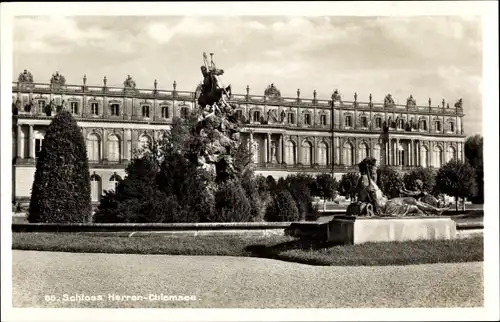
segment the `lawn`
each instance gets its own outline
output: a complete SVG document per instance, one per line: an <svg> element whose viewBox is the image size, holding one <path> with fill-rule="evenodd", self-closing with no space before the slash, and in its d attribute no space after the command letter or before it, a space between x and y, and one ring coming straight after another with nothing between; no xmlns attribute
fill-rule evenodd
<svg viewBox="0 0 500 322"><path fill-rule="evenodd" d="M399 265L483 261L483 237L448 240L396 242L384 243L370 243L359 245L334 245L323 243L299 240L291 237L277 236L271 237L213 236L174 236L160 235L131 237L89 234L88 233L13 233L13 249L26 250L101 253L165 254L172 255L196 255L262 257L314 265L354 266L387 265Z"/></svg>

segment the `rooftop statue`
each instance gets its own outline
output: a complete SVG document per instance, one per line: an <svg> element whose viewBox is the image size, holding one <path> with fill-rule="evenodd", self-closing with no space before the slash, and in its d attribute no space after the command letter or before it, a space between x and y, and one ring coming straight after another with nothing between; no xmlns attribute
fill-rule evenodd
<svg viewBox="0 0 500 322"><path fill-rule="evenodd" d="M389 107L393 107L391 106L395 105L394 99L393 99L391 94L387 94L384 100L384 106Z"/></svg>
<svg viewBox="0 0 500 322"><path fill-rule="evenodd" d="M51 84L58 85L65 85L65 83L66 81L64 76L62 75L57 71L56 72L56 73L52 75L50 82Z"/></svg>
<svg viewBox="0 0 500 322"><path fill-rule="evenodd" d="M414 98L412 96L411 94L407 100L407 106L416 106L416 102Z"/></svg>
<svg viewBox="0 0 500 322"><path fill-rule="evenodd" d="M400 197L389 199L385 196L376 183L377 179L377 170L376 159L368 157L364 159L359 165L361 176L356 187L357 201L351 204L347 209L347 214L354 216L379 216L384 217L391 216L395 217L412 216L433 215L440 216L447 208L438 208L421 200L427 196L419 190L413 192L408 190L404 189L400 193L406 197Z"/></svg>
<svg viewBox="0 0 500 322"><path fill-rule="evenodd" d="M455 105L455 108L462 108L462 103L463 105L462 100L462 98L461 98L455 103L454 107Z"/></svg>
<svg viewBox="0 0 500 322"><path fill-rule="evenodd" d="M264 92L264 94L267 98L272 99L279 99L281 98L281 94L279 90L275 87L274 83L273 83L267 87Z"/></svg>
<svg viewBox="0 0 500 322"><path fill-rule="evenodd" d="M341 96L338 90L336 88L334 92L332 95L332 100L335 101L341 101Z"/></svg>
<svg viewBox="0 0 500 322"><path fill-rule="evenodd" d="M25 69L22 73L19 74L18 78L18 82L25 83L33 83L33 77L31 73Z"/></svg>
<svg viewBox="0 0 500 322"><path fill-rule="evenodd" d="M130 75L127 75L127 79L124 82L124 87L126 88L135 89L136 85L135 81L134 81Z"/></svg>

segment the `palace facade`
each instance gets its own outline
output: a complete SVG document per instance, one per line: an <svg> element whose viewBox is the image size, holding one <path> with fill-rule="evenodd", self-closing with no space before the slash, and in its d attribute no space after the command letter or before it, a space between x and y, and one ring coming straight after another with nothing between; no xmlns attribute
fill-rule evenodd
<svg viewBox="0 0 500 322"><path fill-rule="evenodd" d="M438 104L432 104L430 98L426 105L418 105L411 94L405 105L396 105L389 93L380 104L372 101L371 93L367 101L361 101L355 93L352 100L346 101L336 89L330 100L319 100L315 90L312 98L302 98L299 90L295 98L282 97L279 90L272 83L261 95L251 95L248 85L245 94L233 94L230 101L236 105L242 128L242 139L253 153L256 172L279 178L295 172L330 173L339 178L344 173L357 170L357 163L367 156L375 157L381 165L391 165L405 171L417 166L438 167L452 158L464 159L464 137L462 99L455 102L451 108L444 99ZM138 89L129 75L121 88L109 87L105 76L102 86L87 86L85 76L81 85L67 85L63 74L55 73L48 83L35 83L31 74L26 69L12 85L13 113L13 198L20 201L29 199L35 171L36 158L41 150L45 131L59 107L70 111L77 121L86 140L91 173L92 199L96 203L104 190L112 189L125 174L124 170L135 149L158 138L171 125L173 117L184 117L195 107L199 91L178 91L175 80L171 90L159 90L155 79L154 89Z"/></svg>

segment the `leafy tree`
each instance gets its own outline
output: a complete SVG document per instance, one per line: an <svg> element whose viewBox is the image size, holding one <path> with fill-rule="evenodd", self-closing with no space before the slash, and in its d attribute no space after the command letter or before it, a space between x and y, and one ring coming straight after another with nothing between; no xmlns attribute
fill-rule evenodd
<svg viewBox="0 0 500 322"><path fill-rule="evenodd" d="M464 153L468 162L472 165L476 172L476 181L477 191L476 195L469 199L474 203L480 204L484 203L484 176L483 153L483 137L480 135L473 135L475 136L468 137L464 145Z"/></svg>
<svg viewBox="0 0 500 322"><path fill-rule="evenodd" d="M317 175L316 180L319 190L320 196L327 200L333 199L336 196L339 184L339 182L337 182L336 178L331 176L330 174L325 173Z"/></svg>
<svg viewBox="0 0 500 322"><path fill-rule="evenodd" d="M413 169L409 172L404 175L403 181L407 189L412 189L414 186L417 179L422 181L423 185L423 190L433 195L435 191L436 181L436 171L432 168L428 167L426 168L420 166Z"/></svg>
<svg viewBox="0 0 500 322"><path fill-rule="evenodd" d="M156 184L156 176L158 172L158 168L155 162L147 156L137 159L133 159L126 168L126 177L119 183L114 191L105 191L93 219L96 223L111 223L115 222L132 223L143 223L168 222L164 201L167 203L169 208L176 208L177 204L175 199L171 199L167 201L167 196L161 193Z"/></svg>
<svg viewBox="0 0 500 322"><path fill-rule="evenodd" d="M252 221L252 207L239 180L230 180L220 185L219 189L215 195L215 206L214 217L209 221L216 222L245 222Z"/></svg>
<svg viewBox="0 0 500 322"><path fill-rule="evenodd" d="M298 173L300 174L289 175L285 180L286 186L296 203L299 212L299 216L301 220L305 220L308 214L314 212L313 202L310 190L309 188L314 181L311 176L304 174Z"/></svg>
<svg viewBox="0 0 500 322"><path fill-rule="evenodd" d="M276 181L273 176L269 175L266 177L267 185L268 189L270 193L272 193L276 191L277 185Z"/></svg>
<svg viewBox="0 0 500 322"><path fill-rule="evenodd" d="M296 203L294 199L288 190L284 189L276 192L270 204L266 210L265 220L269 222L297 221L300 217L299 211Z"/></svg>
<svg viewBox="0 0 500 322"><path fill-rule="evenodd" d="M458 211L458 204L459 198L463 198L463 207L465 207L465 198L474 196L476 192L476 182L475 178L476 174L474 168L468 163L453 159L439 169L436 180L437 188L439 191L448 195L455 197L456 204L456 208Z"/></svg>
<svg viewBox="0 0 500 322"><path fill-rule="evenodd" d="M390 198L394 198L400 196L400 191L403 187L403 178L393 167L385 166L378 169L377 174L377 184L386 197Z"/></svg>
<svg viewBox="0 0 500 322"><path fill-rule="evenodd" d="M39 157L37 161L29 209L28 222L64 223L84 223L90 221L91 211L90 180L90 175L85 142L80 129L76 121L69 112L63 111L54 117L47 130Z"/></svg>
<svg viewBox="0 0 500 322"><path fill-rule="evenodd" d="M347 197L352 201L354 201L355 200L356 188L360 177L358 173L353 172L349 172L347 173L342 175L341 180L339 184L338 191L340 195Z"/></svg>

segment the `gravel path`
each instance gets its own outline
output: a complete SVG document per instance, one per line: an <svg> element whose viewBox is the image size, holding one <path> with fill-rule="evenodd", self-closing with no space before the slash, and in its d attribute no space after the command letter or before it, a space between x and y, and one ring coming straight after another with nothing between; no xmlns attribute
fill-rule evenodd
<svg viewBox="0 0 500 322"><path fill-rule="evenodd" d="M142 307L269 308L342 308L355 307L359 308L376 307L470 307L483 305L483 263L432 264L428 265L381 267L320 267L256 258L113 254L97 254L21 251L13 250L13 307ZM149 294L195 296L196 300L184 301L162 300L151 298ZM127 302L110 299L109 294L128 296L141 295L146 299L131 298ZM52 295L58 298L55 302L47 302L44 297ZM74 301L67 301L65 295L74 297ZM78 301L77 295L84 300Z"/></svg>

